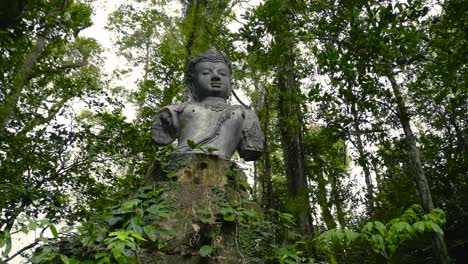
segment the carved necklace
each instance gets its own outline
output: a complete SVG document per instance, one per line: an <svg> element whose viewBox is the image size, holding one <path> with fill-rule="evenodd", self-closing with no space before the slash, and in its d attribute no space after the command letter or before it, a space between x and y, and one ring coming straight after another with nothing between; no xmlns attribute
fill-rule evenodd
<svg viewBox="0 0 468 264"><path fill-rule="evenodd" d="M219 103L215 104L197 103L196 105L198 105L210 110L217 112L220 112L226 109L229 105L227 104L223 104Z"/></svg>

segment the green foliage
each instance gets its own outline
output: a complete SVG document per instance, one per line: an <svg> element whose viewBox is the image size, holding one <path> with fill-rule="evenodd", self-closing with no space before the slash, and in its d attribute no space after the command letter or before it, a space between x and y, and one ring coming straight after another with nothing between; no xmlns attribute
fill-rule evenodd
<svg viewBox="0 0 468 264"><path fill-rule="evenodd" d="M99 200L99 197L109 195L108 183L113 180L101 178L88 169L99 163L104 164L102 157L97 153L84 152L83 147L92 133L77 122L76 113L77 104L89 106L94 111L102 111L106 107L115 107L115 101L104 92L105 85L101 78L102 61L99 57L101 49L96 40L79 36L80 32L91 25L91 6L80 1L20 1L24 8L14 22L10 24L0 35L0 198L0 234L13 234L23 229L22 218L25 215L37 221L45 217L55 224L61 221L73 222L85 216L91 201ZM5 261L16 255L6 253L0 260ZM51 225L53 235L57 234Z"/></svg>
<svg viewBox="0 0 468 264"><path fill-rule="evenodd" d="M78 229L78 233L63 233L60 238L55 241L48 244L40 249L31 260L34 263L50 263L58 256L66 256L69 260L80 261L79 263L93 260L99 263L135 263L140 254L144 251L142 248L151 248L151 245L155 243L159 249L164 249L165 245L158 242L158 238L162 235L173 234L174 230L167 230L158 227L158 220L169 216L171 206L164 201L161 196L165 189L148 186L139 188L135 195L105 214L99 215L94 215L93 219L82 224Z"/></svg>
<svg viewBox="0 0 468 264"><path fill-rule="evenodd" d="M210 255L214 252L214 248L212 246L204 245L200 248L199 252L202 257L205 257Z"/></svg>
<svg viewBox="0 0 468 264"><path fill-rule="evenodd" d="M414 205L403 213L400 217L393 219L385 225L379 221L372 221L365 224L359 232L346 229L334 229L324 232L314 239L314 242L320 251L327 255L331 263L337 263L337 256L346 260L346 256L350 257L348 252L352 252L352 254L357 254L356 250L364 250L369 247L376 256L384 259L388 263L398 263L398 255L409 241L421 239L427 239L426 234L436 233L443 234L441 226L445 224L445 214L441 209L436 209L427 214L423 214L422 206Z"/></svg>
<svg viewBox="0 0 468 264"><path fill-rule="evenodd" d="M306 263L314 263L314 259L309 257L305 256L304 252L298 249L297 247L306 243L299 241L294 244L276 248L274 248L274 252L273 256L270 256L269 259L275 263L285 264Z"/></svg>
<svg viewBox="0 0 468 264"><path fill-rule="evenodd" d="M240 224L239 242L240 250L251 263L314 263L313 255L310 246L303 242L301 236L296 233L296 223L293 215L273 210L271 210L269 215L268 220L260 219L254 219Z"/></svg>
<svg viewBox="0 0 468 264"><path fill-rule="evenodd" d="M204 153L208 154L211 153L212 153L218 149L214 148L210 148L212 147L205 148L199 145L193 141L189 139L188 141L187 139L187 144L190 148L196 150L194 149L200 150Z"/></svg>

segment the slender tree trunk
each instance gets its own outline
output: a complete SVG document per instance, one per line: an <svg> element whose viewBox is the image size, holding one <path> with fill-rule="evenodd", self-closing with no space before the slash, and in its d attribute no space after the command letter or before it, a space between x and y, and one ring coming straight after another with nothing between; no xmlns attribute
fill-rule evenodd
<svg viewBox="0 0 468 264"><path fill-rule="evenodd" d="M191 0L193 1L189 1L189 5L188 5L186 14L185 15L186 18L193 16L193 23L191 26L191 30L188 36L187 37L187 41L185 47L186 63L187 65L189 61L193 55L193 47L198 36L197 35L197 27L200 10L200 5L202 0Z"/></svg>
<svg viewBox="0 0 468 264"><path fill-rule="evenodd" d="M327 195L328 193L326 187L326 183L325 178L322 171L322 173L318 173L316 176L317 188L317 201L320 207L322 212L322 216L328 230L329 229L333 229L337 227L332 215L329 200L328 202Z"/></svg>
<svg viewBox="0 0 468 264"><path fill-rule="evenodd" d="M312 233L312 224L310 215L307 179L305 167L305 157L302 148L303 143L302 138L302 125L300 120L301 114L300 99L299 97L300 91L296 82L294 70L294 44L290 38L284 37L281 41L286 50L281 57L277 72L279 93L278 109L279 125L281 133L281 141L283 152L288 191L291 198L297 206L295 211L298 222L298 227L302 230L308 233Z"/></svg>
<svg viewBox="0 0 468 264"><path fill-rule="evenodd" d="M361 137L361 131L359 127L359 118L357 110L354 102L352 102L351 110L353 117L353 125L355 133L355 140L356 147L358 151L359 156L358 161L359 166L363 169L366 186L366 197L368 209L372 214L374 208L373 197L373 186L370 171L368 165L366 161L366 154Z"/></svg>
<svg viewBox="0 0 468 264"><path fill-rule="evenodd" d="M340 228L345 228L346 226L345 212L343 210L343 201L342 196L340 192L340 183L338 179L340 171L332 172L331 176L332 178L330 182L331 182L331 193L333 197L333 204L334 204L336 208L336 212L338 223L340 224Z"/></svg>
<svg viewBox="0 0 468 264"><path fill-rule="evenodd" d="M35 43L25 55L22 64L17 69L14 74L12 85L8 94L0 107L0 135L1 137L10 119L16 113L14 113L22 92L32 72L33 68L36 64L40 56L48 44L47 37L54 23L51 23L46 29L43 34L39 34ZM68 6L68 0L63 0L60 6L55 7L47 14L47 18L55 20L59 12L63 11Z"/></svg>
<svg viewBox="0 0 468 264"><path fill-rule="evenodd" d="M32 48L28 52L25 56L22 65L18 67L14 74L13 82L9 93L6 97L3 103L0 107L0 120L1 128L5 129L10 119L14 114L18 101L25 85L30 75L35 64L47 45L47 41L45 36L39 35L36 42Z"/></svg>
<svg viewBox="0 0 468 264"><path fill-rule="evenodd" d="M389 79L393 91L398 109L400 122L404 131L406 141L410 149L411 162L410 167L412 170L413 178L415 182L418 195L421 202L426 212L431 212L434 208L434 206L428 182L425 175L420 158L419 150L416 145L416 140L410 125L410 117L399 87L394 77L390 72L385 76ZM444 236L434 232L432 239L432 243L440 263L450 263L447 248L443 237Z"/></svg>
<svg viewBox="0 0 468 264"><path fill-rule="evenodd" d="M258 196L257 195L257 189L258 173L257 163L255 160L253 165L254 169L254 172L253 179L254 177L253 194L253 198L256 202Z"/></svg>
<svg viewBox="0 0 468 264"><path fill-rule="evenodd" d="M265 112L265 116L263 120L263 131L265 135L264 148L263 156L263 160L262 193L262 203L268 208L273 208L272 197L272 173L270 152L269 131L270 116L269 93L268 88L265 88L264 104Z"/></svg>

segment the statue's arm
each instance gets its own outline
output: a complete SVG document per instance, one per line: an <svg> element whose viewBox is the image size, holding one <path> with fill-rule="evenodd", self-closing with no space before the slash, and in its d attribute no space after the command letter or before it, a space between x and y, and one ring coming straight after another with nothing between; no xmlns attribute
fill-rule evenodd
<svg viewBox="0 0 468 264"><path fill-rule="evenodd" d="M176 106L170 105L172 106L167 106L158 111L154 117L151 129L151 137L153 141L157 144L162 145L166 145L171 143L177 138L178 116L176 110Z"/></svg>
<svg viewBox="0 0 468 264"><path fill-rule="evenodd" d="M264 135L260 128L260 123L258 118L254 112L250 110L247 110L243 124L241 139L238 148L238 150L240 157L247 161L251 161L256 160L260 157L263 151Z"/></svg>

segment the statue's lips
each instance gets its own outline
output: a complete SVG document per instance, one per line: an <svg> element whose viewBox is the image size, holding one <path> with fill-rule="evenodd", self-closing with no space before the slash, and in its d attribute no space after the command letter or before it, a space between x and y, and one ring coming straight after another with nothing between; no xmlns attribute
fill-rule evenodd
<svg viewBox="0 0 468 264"><path fill-rule="evenodd" d="M222 84L219 82L211 82L210 85L212 88L222 88Z"/></svg>

